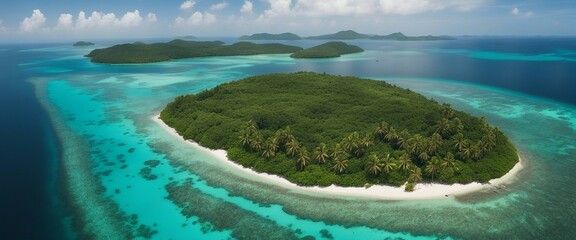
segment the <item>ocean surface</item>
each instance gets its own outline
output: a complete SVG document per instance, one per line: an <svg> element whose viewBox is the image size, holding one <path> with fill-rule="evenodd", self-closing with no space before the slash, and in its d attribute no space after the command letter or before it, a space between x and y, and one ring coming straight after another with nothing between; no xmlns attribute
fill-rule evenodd
<svg viewBox="0 0 576 240"><path fill-rule="evenodd" d="M143 239L432 239L573 239L576 234L576 189L573 178L576 168L576 38L486 38L469 37L451 41L417 42L373 41L351 41L367 51L334 59L294 60L285 55L269 55L186 59L160 63L129 65L94 64L83 56L95 48L107 47L115 43L100 43L92 47L74 47L70 44L0 45L0 157L0 239L71 239L78 238L121 239L129 237ZM457 109L484 117L507 134L525 161L525 167L513 182L498 188L461 197L430 200L389 201L346 197L324 196L284 189L265 182L259 182L216 161L210 154L178 140L151 120L175 96L200 92L222 83L260 74L297 71L310 71L341 75L349 75L387 81L398 86L411 89L437 101L450 103ZM305 40L285 43L308 47L322 42Z"/></svg>

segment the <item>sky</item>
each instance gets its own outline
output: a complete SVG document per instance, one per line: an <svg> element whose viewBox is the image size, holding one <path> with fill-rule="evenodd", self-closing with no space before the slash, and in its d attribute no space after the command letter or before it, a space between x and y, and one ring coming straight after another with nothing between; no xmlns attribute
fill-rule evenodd
<svg viewBox="0 0 576 240"><path fill-rule="evenodd" d="M395 32L402 32L408 35L546 35L576 36L576 0L16 0L0 0L0 42L41 42L98 39L141 38L168 37L189 35L201 37L230 37L263 32L276 33L291 32L304 36L326 34L349 29L368 34L387 34Z"/></svg>

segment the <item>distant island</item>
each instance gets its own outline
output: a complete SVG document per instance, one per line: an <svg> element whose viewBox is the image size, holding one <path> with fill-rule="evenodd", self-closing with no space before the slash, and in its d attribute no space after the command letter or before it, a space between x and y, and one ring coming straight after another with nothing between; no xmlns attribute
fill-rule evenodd
<svg viewBox="0 0 576 240"><path fill-rule="evenodd" d="M95 44L91 42L79 41L75 43L74 42L73 46L90 46L95 45Z"/></svg>
<svg viewBox="0 0 576 240"><path fill-rule="evenodd" d="M500 130L487 124L485 120L454 109L448 104L440 104L408 89L403 89L381 81L304 72L299 73L263 75L223 84L196 94L178 97L161 112L160 118L184 137L212 149L226 149L229 159L253 170L281 176L298 185L311 186L326 186L330 185L363 187L373 184L386 184L398 186L408 182L404 189L411 191L418 182L424 181L446 183L486 182L504 175L519 161L515 148Z"/></svg>
<svg viewBox="0 0 576 240"><path fill-rule="evenodd" d="M187 35L185 36L181 36L175 37L176 39L189 40L194 40L198 38L196 37L191 35Z"/></svg>
<svg viewBox="0 0 576 240"><path fill-rule="evenodd" d="M305 39L318 40L356 40L360 39L381 40L411 41L425 41L448 40L453 40L454 38L447 36L407 36L400 32L387 35L379 35L361 34L351 30L346 31L342 31L332 34L313 36L308 37Z"/></svg>
<svg viewBox="0 0 576 240"><path fill-rule="evenodd" d="M333 41L335 42L329 42L313 47L299 51L289 56L295 58L326 58L339 57L344 54L357 53L365 51L358 46L352 45L347 44L343 42L339 42Z"/></svg>
<svg viewBox="0 0 576 240"><path fill-rule="evenodd" d="M231 56L246 55L269 54L283 54L294 53L303 50L301 47L287 45L276 43L258 44L247 42L240 42L230 45L226 45L220 41L187 41L178 39L165 43L159 43L147 44L143 43L121 44L106 48L93 50L85 56L91 58L91 62L117 64L140 63L146 63L167 61L175 59L216 56Z"/></svg>
<svg viewBox="0 0 576 240"><path fill-rule="evenodd" d="M249 35L244 35L239 38L241 40L301 40L302 38L296 34L290 33L273 34L267 33L258 33L248 36Z"/></svg>

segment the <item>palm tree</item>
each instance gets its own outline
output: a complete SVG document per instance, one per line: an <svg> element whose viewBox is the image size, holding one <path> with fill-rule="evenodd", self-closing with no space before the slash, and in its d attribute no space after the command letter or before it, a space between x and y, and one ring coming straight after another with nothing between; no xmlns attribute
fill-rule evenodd
<svg viewBox="0 0 576 240"><path fill-rule="evenodd" d="M425 150L421 152L418 156L419 159L423 161L421 162L425 162L428 161L431 157L429 153L427 153L429 152Z"/></svg>
<svg viewBox="0 0 576 240"><path fill-rule="evenodd" d="M471 147L472 153L471 151L471 156L474 160L478 160L483 157L482 156L484 152L485 148L483 146L482 141L479 140L478 142Z"/></svg>
<svg viewBox="0 0 576 240"><path fill-rule="evenodd" d="M441 162L439 158L435 156L434 156L428 164L425 169L426 172L431 175L433 182L435 174L440 170L441 166Z"/></svg>
<svg viewBox="0 0 576 240"><path fill-rule="evenodd" d="M421 169L418 167L415 166L410 169L410 174L408 180L409 182L413 183L417 183L421 181L422 181L422 176Z"/></svg>
<svg viewBox="0 0 576 240"><path fill-rule="evenodd" d="M410 148L410 152L415 154L419 154L423 151L424 147L424 138L419 134L417 134L408 140Z"/></svg>
<svg viewBox="0 0 576 240"><path fill-rule="evenodd" d="M443 118L437 122L436 128L436 132L445 137L448 137L451 131L451 127L450 122L447 118Z"/></svg>
<svg viewBox="0 0 576 240"><path fill-rule="evenodd" d="M462 151L463 147L465 146L467 141L462 133L459 133L452 137L453 143L454 148L459 151Z"/></svg>
<svg viewBox="0 0 576 240"><path fill-rule="evenodd" d="M403 132L402 130L398 136L398 140L397 142L398 146L407 151L409 150L410 146L410 141L409 141L411 137L410 132L409 134L408 130L404 129Z"/></svg>
<svg viewBox="0 0 576 240"><path fill-rule="evenodd" d="M253 150L257 152L260 152L264 147L264 139L261 133L261 132L258 131L253 134L250 140L249 147Z"/></svg>
<svg viewBox="0 0 576 240"><path fill-rule="evenodd" d="M344 150L343 152L341 145L337 143L338 144L335 144L334 148L330 156L333 160L335 160L340 157L344 154Z"/></svg>
<svg viewBox="0 0 576 240"><path fill-rule="evenodd" d="M383 140L385 135L388 130L390 126L387 122L383 121L380 123L379 124L374 132L374 135L381 140Z"/></svg>
<svg viewBox="0 0 576 240"><path fill-rule="evenodd" d="M296 139L292 139L287 143L286 144L286 153L290 155L290 156L294 156L299 152L300 148L298 141Z"/></svg>
<svg viewBox="0 0 576 240"><path fill-rule="evenodd" d="M322 143L315 149L314 154L314 158L316 161L316 162L320 164L325 163L329 156L328 154L328 150L326 144Z"/></svg>
<svg viewBox="0 0 576 240"><path fill-rule="evenodd" d="M340 173L344 172L347 169L348 165L348 161L346 158L340 157L338 159L337 157L334 161L333 169L337 172Z"/></svg>
<svg viewBox="0 0 576 240"><path fill-rule="evenodd" d="M249 119L249 121L245 123L244 128L245 129L250 133L258 129L257 126L257 125L255 121L251 119L250 121Z"/></svg>
<svg viewBox="0 0 576 240"><path fill-rule="evenodd" d="M454 112L450 104L445 103L441 105L443 106L443 107L442 111L442 115L445 117L443 118L451 119L453 116Z"/></svg>
<svg viewBox="0 0 576 240"><path fill-rule="evenodd" d="M377 175L382 171L382 165L381 161L377 155L376 154L372 154L369 156L368 167L369 172L370 172L376 176Z"/></svg>
<svg viewBox="0 0 576 240"><path fill-rule="evenodd" d="M382 170L387 173L389 173L393 170L394 170L396 166L395 159L391 157L390 158L390 154L386 154L388 155L382 160Z"/></svg>
<svg viewBox="0 0 576 240"><path fill-rule="evenodd" d="M365 149L367 149L373 145L372 136L368 133L367 133L364 138L363 138L361 142L361 146Z"/></svg>
<svg viewBox="0 0 576 240"><path fill-rule="evenodd" d="M390 127L388 131L385 135L384 138L388 141L392 142L393 141L397 141L399 137L398 133L396 131L393 127Z"/></svg>
<svg viewBox="0 0 576 240"><path fill-rule="evenodd" d="M309 160L308 152L306 148L304 146L299 152L297 160L297 162L300 168L302 171L307 164Z"/></svg>
<svg viewBox="0 0 576 240"><path fill-rule="evenodd" d="M409 154L405 153L403 155L402 154L398 160L398 166L404 173L409 169L412 164L412 162L410 158Z"/></svg>
<svg viewBox="0 0 576 240"><path fill-rule="evenodd" d="M249 147L251 141L252 135L249 131L243 130L241 130L240 133L239 139L242 146L245 147Z"/></svg>
<svg viewBox="0 0 576 240"><path fill-rule="evenodd" d="M464 130L464 126L462 122L459 118L454 118L453 121L453 132L460 133Z"/></svg>
<svg viewBox="0 0 576 240"><path fill-rule="evenodd" d="M359 146L359 136L358 132L354 132L350 134L350 135L343 139L342 144L345 150L350 154L355 153L356 150Z"/></svg>
<svg viewBox="0 0 576 240"><path fill-rule="evenodd" d="M442 144L442 137L437 133L433 133L429 140L429 142L428 149L431 154L434 154Z"/></svg>
<svg viewBox="0 0 576 240"><path fill-rule="evenodd" d="M450 152L448 152L441 164L441 168L444 169L450 169L451 171L458 170L458 164L454 157L454 155Z"/></svg>
<svg viewBox="0 0 576 240"><path fill-rule="evenodd" d="M462 149L460 153L466 158L469 159L472 157L473 153L473 148L471 144L467 141L465 141L462 147Z"/></svg>
<svg viewBox="0 0 576 240"><path fill-rule="evenodd" d="M262 154L264 157L269 158L274 157L277 149L277 145L274 143L269 139L266 143L264 149L263 153Z"/></svg>

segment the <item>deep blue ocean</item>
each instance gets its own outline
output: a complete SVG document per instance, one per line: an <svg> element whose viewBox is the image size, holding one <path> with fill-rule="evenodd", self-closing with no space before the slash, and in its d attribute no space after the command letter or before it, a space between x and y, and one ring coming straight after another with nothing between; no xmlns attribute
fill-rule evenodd
<svg viewBox="0 0 576 240"><path fill-rule="evenodd" d="M255 226L261 236L286 238L349 239L361 236L365 239L400 238L531 239L570 239L576 235L576 207L573 175L576 167L576 38L533 37L529 38L465 37L452 41L414 42L377 41L351 41L367 51L334 59L294 60L285 55L271 55L186 59L162 63L130 65L93 64L83 56L92 50L125 41L99 43L93 47L72 47L70 43L54 44L0 45L0 224L0 239L63 239L79 237L118 238L125 236L158 239L213 239L244 238ZM514 181L504 187L485 192L449 199L392 201L316 196L291 191L253 180L210 160L212 156L176 139L150 119L176 96L202 91L222 83L260 74L296 71L312 71L340 75L348 75L388 81L478 116L501 128L518 148L526 166ZM180 201L169 197L168 187L171 183L182 187L192 217L183 216ZM309 47L323 42L305 40L284 43ZM157 179L146 179L142 173L146 167ZM146 165L148 160L160 160L160 165L153 167Z"/></svg>

